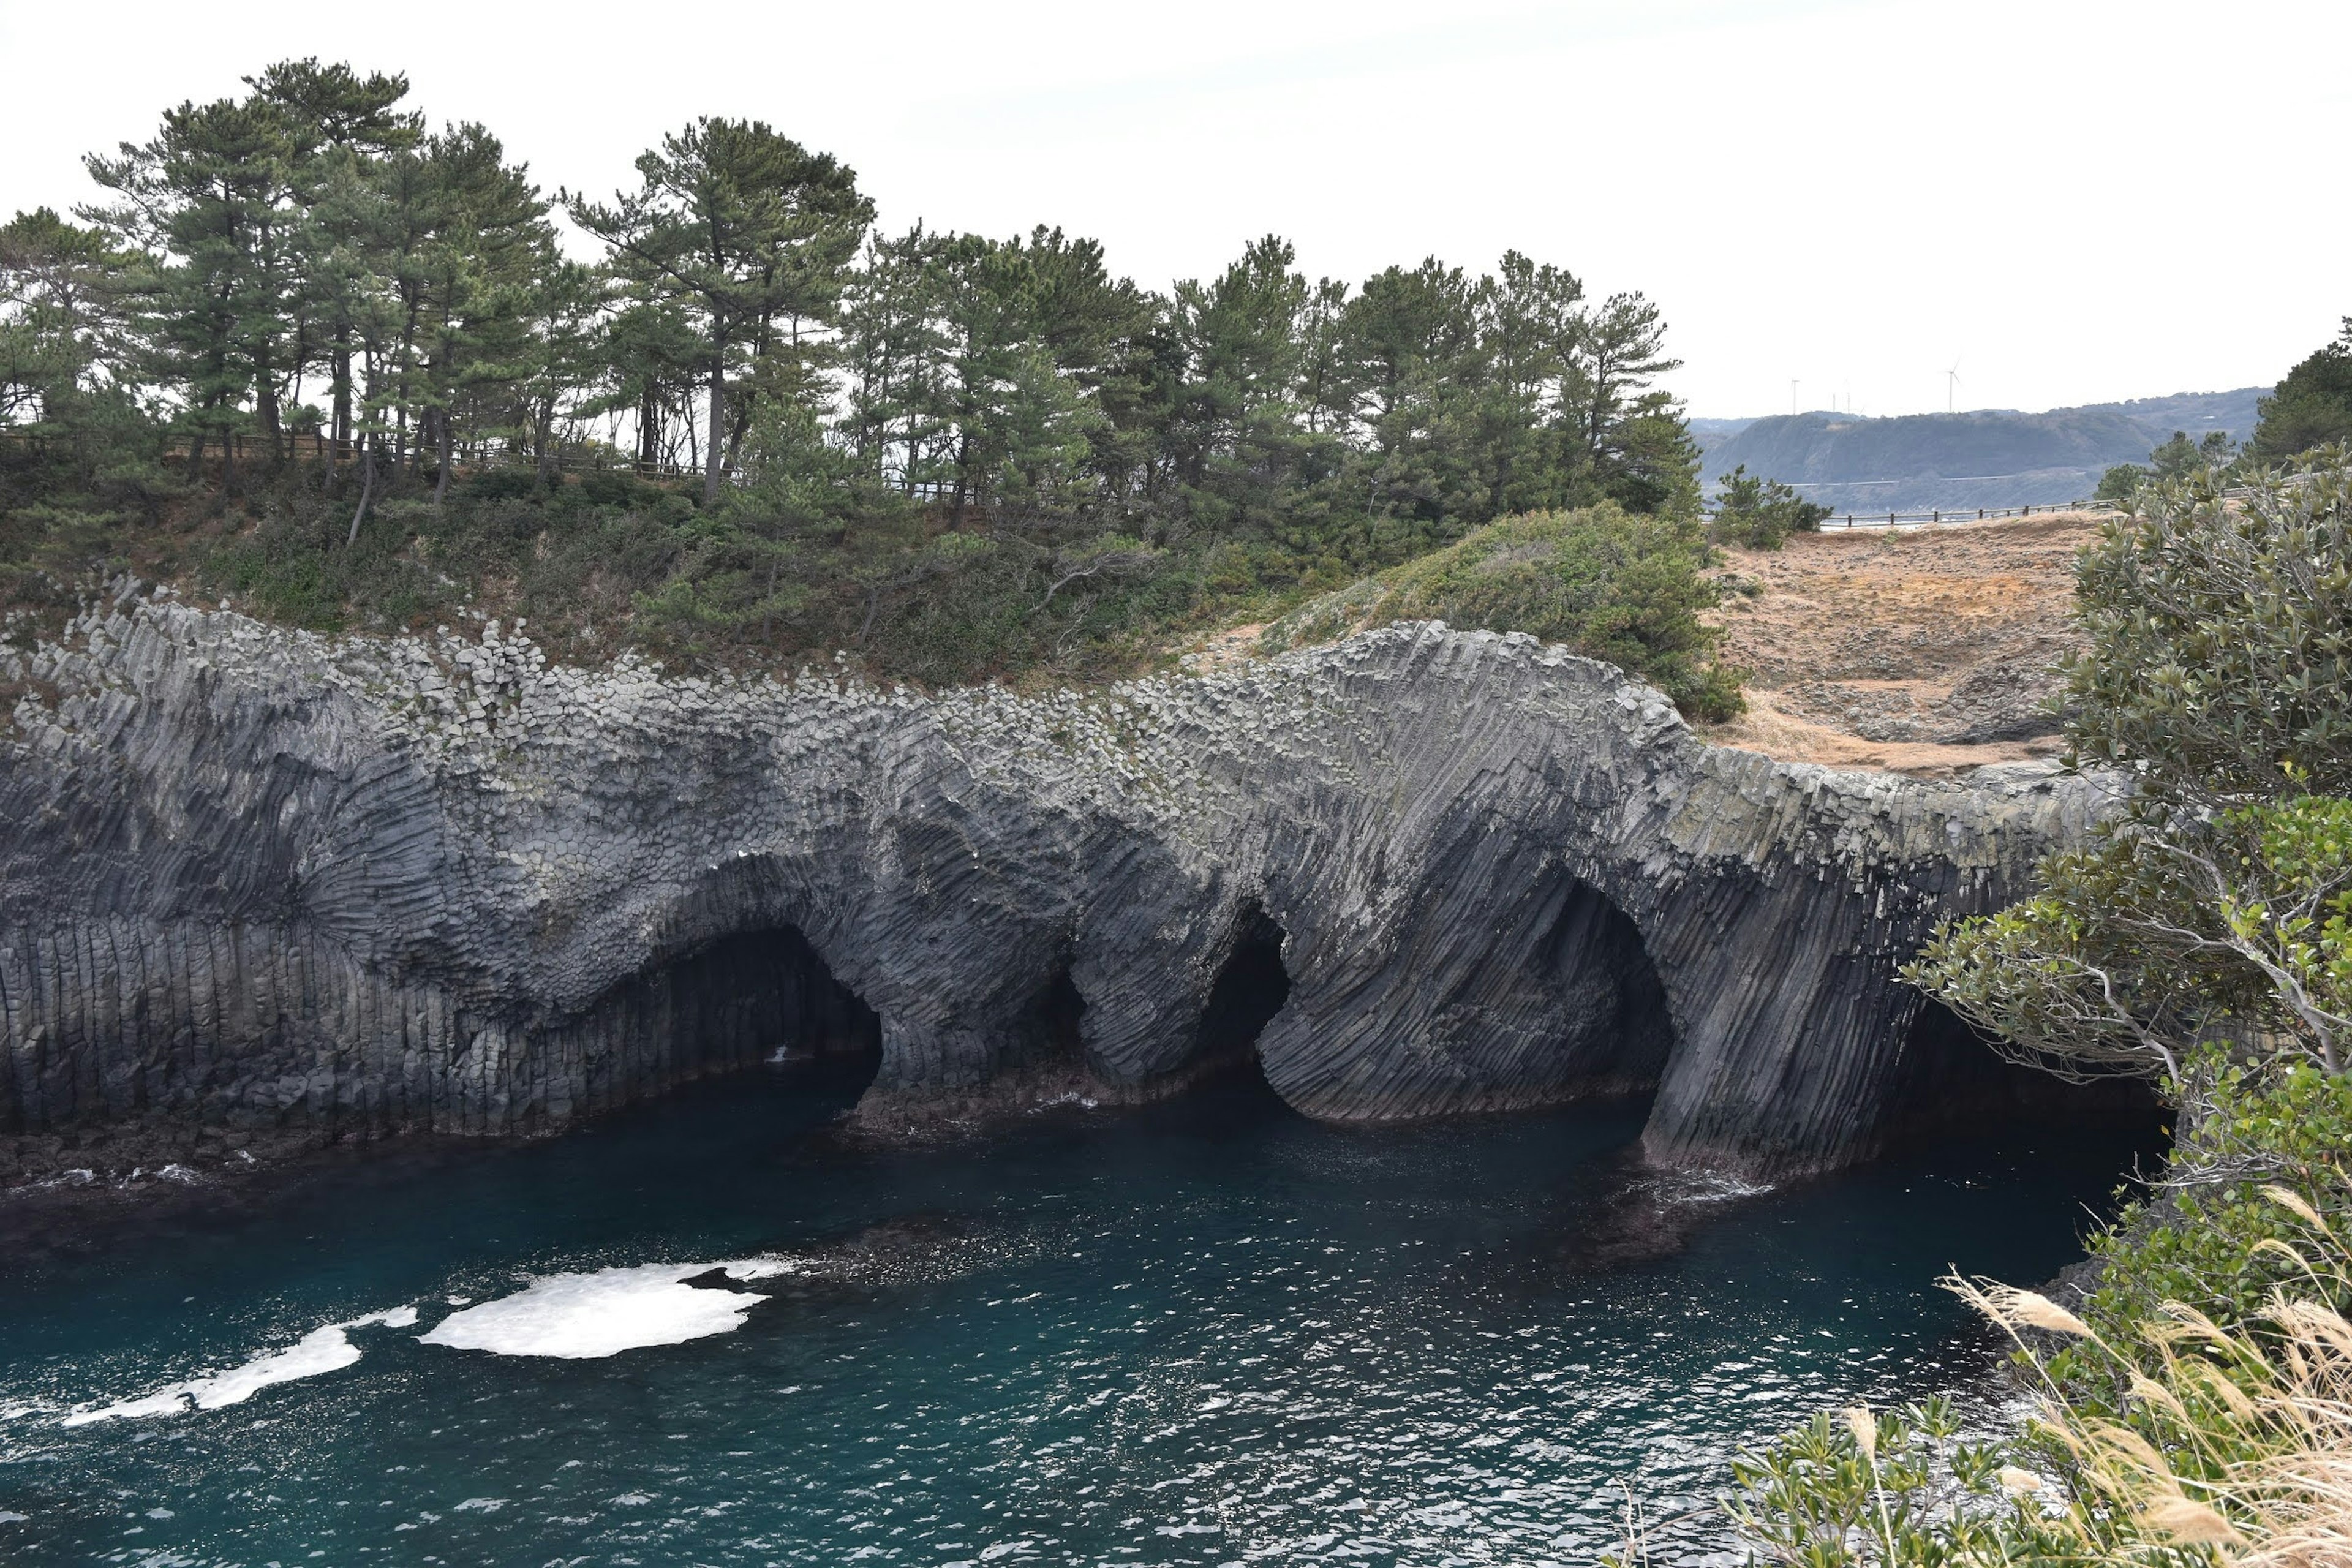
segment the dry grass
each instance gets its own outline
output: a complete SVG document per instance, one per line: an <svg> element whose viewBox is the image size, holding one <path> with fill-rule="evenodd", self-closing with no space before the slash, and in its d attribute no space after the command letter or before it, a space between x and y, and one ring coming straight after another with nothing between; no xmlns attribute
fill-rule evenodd
<svg viewBox="0 0 2352 1568"><path fill-rule="evenodd" d="M1947 1283L2025 1345L2028 1331L2054 1332L2092 1344L2112 1360L2130 1389L2128 1419L2083 1414L2053 1385L2042 1400L2037 1425L2067 1458L2074 1475L2076 1502L2053 1525L2079 1543L2086 1562L2145 1562L2148 1547L2201 1547L2213 1561L2250 1568L2352 1568L2352 1326L2330 1302L2352 1296L2351 1258L2331 1225L2297 1194L2272 1187L2266 1195L2302 1219L2310 1239L2302 1250L2273 1240L2260 1245L2288 1258L2305 1281L2304 1290L2275 1292L2261 1322L2227 1330L2193 1307L2168 1302L2159 1320L2138 1325L2137 1346L2107 1346L2075 1315L2031 1292L1959 1281Z"/></svg>
<svg viewBox="0 0 2352 1568"><path fill-rule="evenodd" d="M1725 630L1724 658L1750 671L1748 714L1706 731L1710 740L1788 760L1936 776L2053 754L2056 734L1961 743L1948 737L2002 703L2025 711L2050 683L2039 673L2077 644L2072 617L2074 559L2097 528L2088 514L2063 514L1901 532L1843 531L1792 536L1780 552L1729 551L1720 575L1734 591L1709 618Z"/></svg>

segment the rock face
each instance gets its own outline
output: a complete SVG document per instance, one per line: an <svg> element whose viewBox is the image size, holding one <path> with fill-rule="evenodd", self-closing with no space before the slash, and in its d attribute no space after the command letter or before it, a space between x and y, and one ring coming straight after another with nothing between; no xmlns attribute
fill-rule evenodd
<svg viewBox="0 0 2352 1568"><path fill-rule="evenodd" d="M1777 1173L1826 1169L1879 1152L1983 1064L1955 1065L1894 971L1940 918L2011 899L2039 850L2085 826L2095 803L2082 786L2017 770L1947 784L1833 772L1703 745L1655 691L1533 639L1406 626L1224 672L1027 700L989 688L924 698L806 675L796 682L675 680L634 661L594 673L550 667L520 636L331 641L151 599L94 612L9 672L23 693L0 762L0 1120L29 1168L91 1128L313 1128L349 1137L415 1127L492 1134L541 1129L792 1045L879 1047L870 1115L947 1097L1067 1090L1148 1098L1254 1047L1273 1089L1308 1115L1365 1121L1543 1104L1590 1093L1656 1088L1645 1145L1654 1160Z"/></svg>

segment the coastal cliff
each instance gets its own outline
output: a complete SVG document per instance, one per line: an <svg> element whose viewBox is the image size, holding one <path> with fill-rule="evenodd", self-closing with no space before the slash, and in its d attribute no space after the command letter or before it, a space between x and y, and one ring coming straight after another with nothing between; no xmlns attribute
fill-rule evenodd
<svg viewBox="0 0 2352 1568"><path fill-rule="evenodd" d="M2039 768L1982 769L1957 783L1843 773L1703 744L1655 690L1532 638L1408 625L1223 671L1030 698L987 687L925 696L804 671L797 680L675 679L632 658L596 671L552 667L523 635L328 639L153 597L125 596L5 671L20 694L0 763L0 1114L19 1172L87 1162L71 1152L95 1135L205 1138L291 1126L349 1138L416 1128L488 1135L541 1130L789 1047L879 1047L862 1116L879 1122L941 1103L1162 1094L1254 1049L1272 1089L1309 1116L1369 1122L1656 1089L1643 1148L1658 1163L1788 1175L1867 1159L1990 1072L1990 1056L1929 1026L1895 971L1939 920L2015 898L2037 853L2088 825L2095 793Z"/></svg>

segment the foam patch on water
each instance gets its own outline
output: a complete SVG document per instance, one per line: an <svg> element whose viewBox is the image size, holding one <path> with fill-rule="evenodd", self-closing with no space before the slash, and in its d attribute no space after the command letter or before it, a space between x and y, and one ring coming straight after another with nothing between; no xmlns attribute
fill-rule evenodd
<svg viewBox="0 0 2352 1568"><path fill-rule="evenodd" d="M768 1298L758 1293L685 1284L685 1280L718 1270L732 1280L748 1282L797 1271L798 1266L788 1259L763 1258L717 1263L663 1264L613 1268L591 1273L560 1273L537 1279L520 1292L454 1312L422 1337L423 1342L508 1355L587 1359L729 1332L741 1326L749 1309Z"/></svg>
<svg viewBox="0 0 2352 1568"><path fill-rule="evenodd" d="M1633 1184L1629 1190L1652 1195L1659 1204L1670 1205L1706 1205L1730 1202L1768 1194L1775 1190L1771 1184L1753 1182L1733 1173L1706 1169L1668 1173Z"/></svg>
<svg viewBox="0 0 2352 1568"><path fill-rule="evenodd" d="M355 1363L362 1353L348 1338L348 1331L379 1325L394 1328L414 1326L418 1314L411 1305L323 1326L288 1348L265 1354L230 1369L172 1385L140 1397L65 1415L58 1425L71 1428L110 1419L131 1419L181 1414L192 1409L209 1410L242 1403L262 1388L316 1376Z"/></svg>

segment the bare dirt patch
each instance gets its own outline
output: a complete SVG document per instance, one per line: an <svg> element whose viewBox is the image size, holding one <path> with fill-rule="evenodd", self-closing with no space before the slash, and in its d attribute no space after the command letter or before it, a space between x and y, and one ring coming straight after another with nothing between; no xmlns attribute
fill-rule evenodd
<svg viewBox="0 0 2352 1568"><path fill-rule="evenodd" d="M2098 518L2074 512L2049 516L1901 531L1842 530L1792 536L1780 552L1728 551L1718 574L1733 591L1711 618L1727 632L1722 657L1750 670L1748 714L1704 732L1715 743L1758 751L1780 759L1945 777L1984 764L2044 758L2063 749L2055 703L2063 683L2051 668L2080 645L2072 618L2074 557L2095 534Z"/></svg>
<svg viewBox="0 0 2352 1568"><path fill-rule="evenodd" d="M1208 673L1229 668L1257 656L1259 637L1265 628L1265 623L1260 622L1234 626L1214 632L1196 643L1192 649L1179 657L1181 667L1193 673Z"/></svg>

